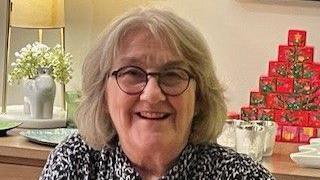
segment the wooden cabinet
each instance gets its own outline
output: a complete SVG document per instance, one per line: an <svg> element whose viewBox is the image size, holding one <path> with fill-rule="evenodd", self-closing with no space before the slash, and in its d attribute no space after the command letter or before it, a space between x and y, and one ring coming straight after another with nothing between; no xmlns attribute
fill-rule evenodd
<svg viewBox="0 0 320 180"><path fill-rule="evenodd" d="M21 165L16 164L0 163L0 176L4 178L3 179L22 180L28 180L39 179L39 176L42 169L42 167Z"/></svg>
<svg viewBox="0 0 320 180"><path fill-rule="evenodd" d="M290 143L285 143L277 142L274 148L274 152L272 156L270 157L264 157L263 160L262 165L268 169L276 178L276 179L283 180L319 180L320 178L320 169L304 168L300 167L295 163L292 161L289 155L294 152L298 152L298 146L302 144Z"/></svg>
<svg viewBox="0 0 320 180"><path fill-rule="evenodd" d="M24 180L29 180L38 179L48 156L52 148L50 147L40 145L30 142L25 138L21 136L14 133L4 137L0 137L0 175L1 179Z"/></svg>

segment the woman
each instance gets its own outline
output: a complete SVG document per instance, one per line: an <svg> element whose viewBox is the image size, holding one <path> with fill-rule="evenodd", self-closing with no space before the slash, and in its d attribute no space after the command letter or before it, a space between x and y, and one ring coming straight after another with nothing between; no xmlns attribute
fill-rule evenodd
<svg viewBox="0 0 320 180"><path fill-rule="evenodd" d="M96 48L91 51L85 60L83 68L83 98L77 113L76 121L80 134L75 134L59 145L55 149L50 155L43 171L41 179L273 179L272 175L259 164L247 157L213 143L222 128L226 113L223 91L215 75L209 50L202 37L193 26L171 12L155 9L138 9L116 20L107 30Z"/></svg>

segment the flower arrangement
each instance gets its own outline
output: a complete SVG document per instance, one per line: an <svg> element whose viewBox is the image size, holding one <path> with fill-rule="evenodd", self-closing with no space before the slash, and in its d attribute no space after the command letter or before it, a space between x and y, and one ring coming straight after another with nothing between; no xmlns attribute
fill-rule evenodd
<svg viewBox="0 0 320 180"><path fill-rule="evenodd" d="M71 61L72 55L69 53L64 53L63 49L59 44L52 48L51 48L44 44L35 41L32 45L28 44L19 51L15 53L16 59L11 65L13 69L9 74L8 80L10 84L17 82L24 78L34 79L37 75L38 68L48 68L52 70L51 75L57 82L65 84L69 82L71 78L72 69L71 68Z"/></svg>

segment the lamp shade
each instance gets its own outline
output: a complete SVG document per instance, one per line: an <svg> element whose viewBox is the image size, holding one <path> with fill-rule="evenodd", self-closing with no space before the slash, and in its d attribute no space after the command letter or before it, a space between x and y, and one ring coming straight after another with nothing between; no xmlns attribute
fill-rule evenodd
<svg viewBox="0 0 320 180"><path fill-rule="evenodd" d="M58 28L65 27L64 16L64 0L11 0L11 8L10 21L10 25L14 27L29 28Z"/></svg>

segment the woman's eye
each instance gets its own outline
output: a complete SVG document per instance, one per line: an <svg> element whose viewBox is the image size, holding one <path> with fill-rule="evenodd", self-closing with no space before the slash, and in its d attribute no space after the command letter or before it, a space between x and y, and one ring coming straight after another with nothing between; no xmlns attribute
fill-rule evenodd
<svg viewBox="0 0 320 180"><path fill-rule="evenodd" d="M164 73L163 72L163 77L169 79L174 78L172 79L176 79L187 80L188 78L188 74L182 70L171 70L173 71L168 71Z"/></svg>
<svg viewBox="0 0 320 180"><path fill-rule="evenodd" d="M168 86L175 86L180 84L188 80L188 75L185 71L181 70L170 70L172 71L167 71L162 74L160 78L160 82L165 85Z"/></svg>
<svg viewBox="0 0 320 180"><path fill-rule="evenodd" d="M144 79L146 75L145 74L144 72L138 69L134 68L127 68L129 69L125 69L119 72L118 77L121 78L127 77L128 78L143 79Z"/></svg>

